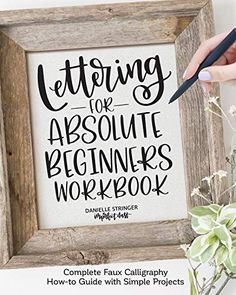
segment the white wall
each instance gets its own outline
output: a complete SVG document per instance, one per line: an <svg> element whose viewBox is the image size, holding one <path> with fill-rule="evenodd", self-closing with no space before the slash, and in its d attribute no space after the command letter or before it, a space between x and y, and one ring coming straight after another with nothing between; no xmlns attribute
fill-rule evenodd
<svg viewBox="0 0 236 295"><path fill-rule="evenodd" d="M0 294L12 295L16 292L27 295L32 293L35 295L44 293L45 294L65 294L65 290L67 294L79 294L80 289L76 288L54 287L55 288L45 286L45 281L47 276L51 277L55 275L61 277L61 271L63 268L56 267L58 268L53 268L29 270L0 271ZM23 0L19 1L15 0L0 0L0 10L43 7L58 6L65 6L83 4L106 3L117 2L119 1L105 0L47 0L49 1L41 0ZM234 26L236 22L236 0L213 0L215 13L216 29L217 32L222 32ZM147 287L147 289L139 288L118 288L120 287L101 289L97 288L96 292L98 295L107 293L119 294L121 291L124 295L129 294L142 294L146 292L149 294L188 295L187 286L183 288L173 288L167 289L155 287ZM160 267L169 269L172 277L178 277L187 279L187 264L185 260L179 260L177 261L170 261L143 263L137 263L133 264L133 267L149 267L158 268ZM228 108L231 104L236 103L236 88L223 86L222 89L221 95L224 108ZM228 295L232 295L236 294L236 282L231 282L225 290L223 294ZM231 135L229 128L225 125L225 141L226 149L229 149ZM86 290L82 289L88 294L94 292L94 288L86 288ZM130 2L136 0L121 0L118 2ZM118 268L118 266L114 264L113 268ZM125 267L122 264L120 267Z"/></svg>
<svg viewBox="0 0 236 295"><path fill-rule="evenodd" d="M216 28L216 32L219 33L231 28L236 25L236 1L234 0L226 0L228 1L220 0L213 0L214 5L214 9ZM231 86L222 86L221 88L221 92L222 104L225 110L228 110L229 108L232 104L236 104L236 88ZM231 131L228 125L225 124L225 141L226 151L228 152L230 148L231 140Z"/></svg>

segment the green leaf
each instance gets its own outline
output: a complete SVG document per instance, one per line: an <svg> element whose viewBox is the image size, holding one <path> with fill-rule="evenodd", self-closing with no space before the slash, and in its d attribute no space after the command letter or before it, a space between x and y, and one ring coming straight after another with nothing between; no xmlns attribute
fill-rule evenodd
<svg viewBox="0 0 236 295"><path fill-rule="evenodd" d="M190 294L193 295L198 295L198 294L195 283L195 279L191 270L188 270L189 275L190 287Z"/></svg>
<svg viewBox="0 0 236 295"><path fill-rule="evenodd" d="M189 249L189 254L190 258L195 258L199 256L210 246L209 239L210 235L208 234L204 235L203 235L196 238L195 239L191 245Z"/></svg>
<svg viewBox="0 0 236 295"><path fill-rule="evenodd" d="M199 206L192 208L189 213L191 213L189 214L195 217L200 217L208 215L211 215L216 216L215 212L212 210L210 206Z"/></svg>
<svg viewBox="0 0 236 295"><path fill-rule="evenodd" d="M216 215L222 207L223 206L221 206L217 204L212 204L208 206L210 210L214 212Z"/></svg>
<svg viewBox="0 0 236 295"><path fill-rule="evenodd" d="M209 232L215 224L214 220L209 216L200 217L198 218L193 216L192 219L191 224L194 231L198 234L200 234L200 235L209 233Z"/></svg>
<svg viewBox="0 0 236 295"><path fill-rule="evenodd" d="M232 247L236 247L236 234L232 234L231 232L232 241L233 239L232 246Z"/></svg>
<svg viewBox="0 0 236 295"><path fill-rule="evenodd" d="M218 266L219 266L225 262L225 261L228 257L228 251L226 247L225 246L221 246L221 248L220 246L216 252L215 259L217 267Z"/></svg>
<svg viewBox="0 0 236 295"><path fill-rule="evenodd" d="M199 257L201 263L205 263L211 261L213 258L218 248L220 243L218 239L215 239L215 242L204 251Z"/></svg>
<svg viewBox="0 0 236 295"><path fill-rule="evenodd" d="M221 211L221 215L222 213L223 215L228 212L236 212L236 202L232 203L223 207Z"/></svg>
<svg viewBox="0 0 236 295"><path fill-rule="evenodd" d="M236 248L232 248L229 253L230 263L231 261L232 266L236 266Z"/></svg>
<svg viewBox="0 0 236 295"><path fill-rule="evenodd" d="M227 225L227 227L231 230L235 228L236 228L236 215L234 221L232 218L230 221Z"/></svg>
<svg viewBox="0 0 236 295"><path fill-rule="evenodd" d="M191 225L194 231L198 234L206 234L207 232L205 230L201 231L201 229L199 227L199 223L198 220L200 219L193 216L191 220Z"/></svg>
<svg viewBox="0 0 236 295"><path fill-rule="evenodd" d="M221 225L219 226L214 228L213 230L215 234L223 245L224 245L229 249L231 249L232 245L232 239L228 230L225 225Z"/></svg>
<svg viewBox="0 0 236 295"><path fill-rule="evenodd" d="M236 273L236 266L233 266L231 263L230 259L228 257L227 259L224 263L225 267L227 268L230 273Z"/></svg>
<svg viewBox="0 0 236 295"><path fill-rule="evenodd" d="M222 208L222 209L219 216L219 222L222 223L226 224L225 220L227 220L228 226L232 225L235 221L236 217L236 203L232 203Z"/></svg>
<svg viewBox="0 0 236 295"><path fill-rule="evenodd" d="M200 258L200 256L196 256L198 257L191 258L191 260L199 264L201 263Z"/></svg>
<svg viewBox="0 0 236 295"><path fill-rule="evenodd" d="M211 230L216 226L215 221L213 217L209 215L205 216L198 218L199 227L203 229L204 229L209 232Z"/></svg>
<svg viewBox="0 0 236 295"><path fill-rule="evenodd" d="M225 226L229 229L231 229L235 228L236 224L236 215L234 216L228 215L224 215L224 216L217 219L217 223L223 225L227 225Z"/></svg>

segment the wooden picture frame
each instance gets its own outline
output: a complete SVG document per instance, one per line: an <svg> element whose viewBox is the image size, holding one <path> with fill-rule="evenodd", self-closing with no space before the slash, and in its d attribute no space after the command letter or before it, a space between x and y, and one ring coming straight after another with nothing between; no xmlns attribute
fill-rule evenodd
<svg viewBox="0 0 236 295"><path fill-rule="evenodd" d="M61 265L78 265L180 258L184 257L183 251L179 248L180 244L190 243L194 237L189 219L180 220L81 227L73 228L42 230L38 228L34 168L27 75L27 52L145 44L166 43L175 43L177 64L178 83L182 83L182 74L192 56L201 43L213 35L212 2L207 0L157 0L148 2L100 5L0 12L0 81L1 89L0 142L0 265L4 268L16 268ZM220 119L204 112L204 100L201 88L196 84L179 102L180 111L188 206L191 207L200 204L199 200L190 198L192 188L199 185L200 179L225 166L222 124ZM215 96L220 91L216 85L214 91ZM213 200L220 203L225 200Z"/></svg>

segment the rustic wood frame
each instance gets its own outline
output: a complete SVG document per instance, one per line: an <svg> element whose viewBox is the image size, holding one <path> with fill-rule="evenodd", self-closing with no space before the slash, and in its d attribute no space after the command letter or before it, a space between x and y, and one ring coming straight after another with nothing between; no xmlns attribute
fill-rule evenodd
<svg viewBox="0 0 236 295"><path fill-rule="evenodd" d="M191 242L194 237L189 220L178 220L171 221L83 227L60 229L38 230L36 198L31 132L27 75L27 52L129 45L163 43L175 43L177 63L178 83L182 83L182 74L188 62L200 44L214 33L211 0L157 0L148 2L43 9L0 12L0 100L1 104L0 125L0 265L5 268L17 268L56 265L75 265L131 261L154 260L184 257L178 245ZM195 85L179 102L180 110L187 193L189 197L192 188L199 184L200 179L219 169L224 169L224 155L222 123L220 119L204 112L204 99L199 85ZM187 197L189 207L199 204L199 200L195 200ZM218 87L216 86L213 93L218 94ZM225 200L213 200L218 203Z"/></svg>

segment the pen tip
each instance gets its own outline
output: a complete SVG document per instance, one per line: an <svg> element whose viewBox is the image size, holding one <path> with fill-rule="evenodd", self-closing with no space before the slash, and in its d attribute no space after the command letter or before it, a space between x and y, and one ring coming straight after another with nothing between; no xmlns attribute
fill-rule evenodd
<svg viewBox="0 0 236 295"><path fill-rule="evenodd" d="M170 99L168 104L170 104L176 100L177 99L176 96L172 96L171 99Z"/></svg>

